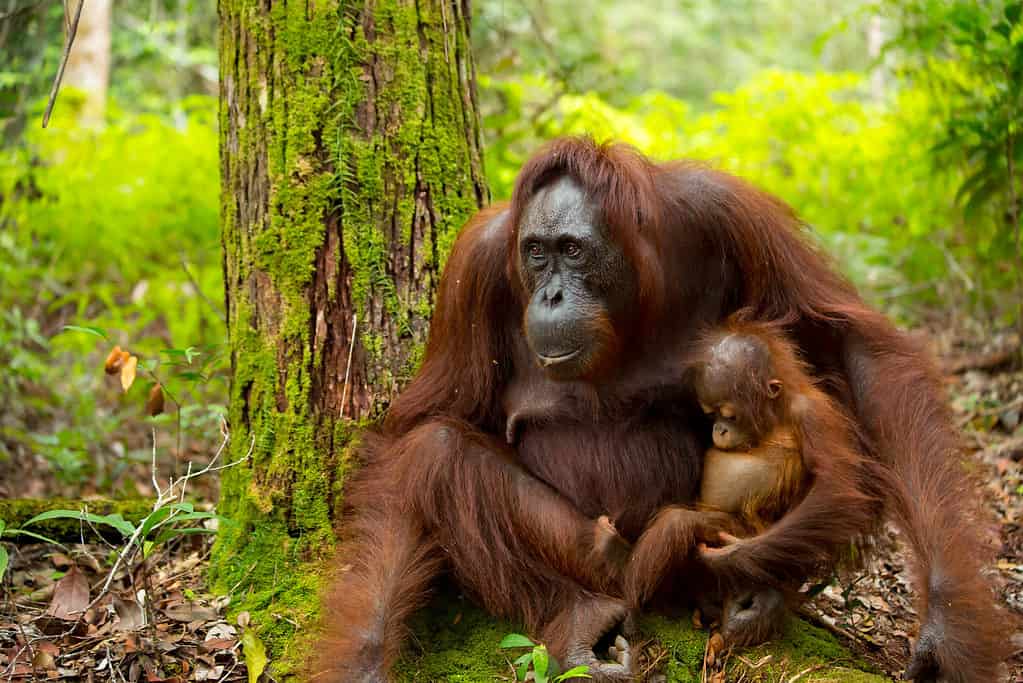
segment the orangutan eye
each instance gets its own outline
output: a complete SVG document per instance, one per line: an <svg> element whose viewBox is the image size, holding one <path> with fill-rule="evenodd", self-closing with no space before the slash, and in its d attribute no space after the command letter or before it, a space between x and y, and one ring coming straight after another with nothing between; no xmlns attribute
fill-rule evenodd
<svg viewBox="0 0 1023 683"><path fill-rule="evenodd" d="M582 251L578 243L574 242L567 242L564 247L564 253L566 257L571 258L577 258L581 255Z"/></svg>
<svg viewBox="0 0 1023 683"><path fill-rule="evenodd" d="M543 246L537 242L532 242L527 245L527 250L529 257L535 260L542 260L545 256L545 252Z"/></svg>

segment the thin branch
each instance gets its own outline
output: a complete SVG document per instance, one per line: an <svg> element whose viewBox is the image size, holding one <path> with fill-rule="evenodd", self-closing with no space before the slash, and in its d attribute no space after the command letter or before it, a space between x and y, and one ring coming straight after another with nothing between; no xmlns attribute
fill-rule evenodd
<svg viewBox="0 0 1023 683"><path fill-rule="evenodd" d="M347 398L351 365L356 337L357 323L357 315L353 315L353 327L351 335L350 346L347 362L341 404L339 414L339 419L344 418L344 410Z"/></svg>
<svg viewBox="0 0 1023 683"><path fill-rule="evenodd" d="M157 444L156 429L154 425L152 428L152 451L151 472L152 482L158 501L163 495L158 482L157 473Z"/></svg>
<svg viewBox="0 0 1023 683"><path fill-rule="evenodd" d="M183 270L193 288L196 292L198 296L211 310L221 321L226 322L226 318L223 311L215 305L213 301L207 297L199 285L197 279L193 276L183 255L179 255L180 262Z"/></svg>
<svg viewBox="0 0 1023 683"><path fill-rule="evenodd" d="M248 460L254 450L255 434L252 435L249 449L245 456L235 461L219 466L214 466L230 440L230 433L222 421L221 432L224 436L224 440L209 463L200 470L193 472L190 462L187 475L169 481L167 488L161 490L157 482L155 453L156 447L156 435L154 429L153 468L152 479L157 491L157 499L153 505L151 515L177 499L175 489L179 487L183 490L188 481L205 474L229 468ZM129 561L129 558L137 552L140 546L140 536L145 522L140 522L135 527L134 531L124 544L99 592L82 612L79 618L96 605L108 592L120 567ZM164 520L155 525L152 530L159 528L174 520L176 510Z"/></svg>
<svg viewBox="0 0 1023 683"><path fill-rule="evenodd" d="M70 25L65 41L64 47L59 67L51 89L46 109L43 116L42 123L43 129L48 126L49 121L70 54L71 49L76 35L85 0L79 0L73 21Z"/></svg>

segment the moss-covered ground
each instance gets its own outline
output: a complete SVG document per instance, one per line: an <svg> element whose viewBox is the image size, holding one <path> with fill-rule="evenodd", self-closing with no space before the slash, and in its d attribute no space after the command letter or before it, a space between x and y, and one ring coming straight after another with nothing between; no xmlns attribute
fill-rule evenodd
<svg viewBox="0 0 1023 683"><path fill-rule="evenodd" d="M521 630L515 624L491 618L473 604L452 592L445 592L413 619L413 635L407 654L397 667L397 679L405 683L479 683L514 679L510 663L520 651L501 651L497 645L506 634ZM804 621L792 618L782 637L773 643L737 652L727 660L728 680L755 683L778 681L864 683L882 683L891 679L871 671L871 667L848 651L829 633ZM708 632L693 629L690 619L652 615L643 618L640 627L643 638L653 641L646 651L659 657L657 670L666 674L668 683L699 683Z"/></svg>

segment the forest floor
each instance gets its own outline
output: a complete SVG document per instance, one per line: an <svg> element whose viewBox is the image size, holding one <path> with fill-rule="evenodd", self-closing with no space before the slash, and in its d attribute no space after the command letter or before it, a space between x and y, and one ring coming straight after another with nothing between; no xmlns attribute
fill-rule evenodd
<svg viewBox="0 0 1023 683"><path fill-rule="evenodd" d="M39 543L4 544L10 551L10 567L0 589L0 681L71 680L129 682L250 680L247 666L260 670L267 664L264 648L244 612L227 619L229 600L209 593L203 576L211 545L208 535L182 536L152 549L148 559L119 570L107 586L111 565L122 546L110 543L69 543L62 547ZM929 335L943 364L954 416L965 435L975 473L990 511L989 541L999 548L996 565L988 569L1003 601L1016 616L1023 611L1023 372L1012 369L1015 344L1011 335L992 335L981 328L942 325ZM801 609L804 617L834 633L850 649L893 678L900 678L917 627L904 549L894 528L886 528L864 568L827 586ZM1018 647L1009 665L1009 681L1023 681L1023 635L1007 626L1006 636ZM197 491L212 502L217 488L205 481ZM50 489L46 482L26 483L17 491ZM144 491L147 473L143 467L137 487Z"/></svg>

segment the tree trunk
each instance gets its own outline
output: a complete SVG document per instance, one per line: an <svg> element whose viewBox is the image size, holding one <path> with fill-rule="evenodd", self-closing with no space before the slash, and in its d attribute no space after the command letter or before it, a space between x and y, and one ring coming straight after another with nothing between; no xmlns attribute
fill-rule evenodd
<svg viewBox="0 0 1023 683"><path fill-rule="evenodd" d="M250 461L224 472L220 511L240 524L222 528L211 567L215 584L242 600L231 603L263 620L274 652L294 628L274 615L305 619L318 586L316 574L295 564L320 557L333 544L332 524L348 462L347 447L353 425L377 414L414 370L420 357L439 272L458 228L488 197L483 178L473 65L469 51L468 0L379 0L362 3L220 0L222 233L232 375L229 411L232 461L251 453Z"/></svg>
<svg viewBox="0 0 1023 683"><path fill-rule="evenodd" d="M72 50L69 55L62 84L81 90L86 95L80 116L81 123L91 126L103 125L111 65L111 38L112 0L78 0L84 3ZM72 3L71 17L78 3Z"/></svg>

